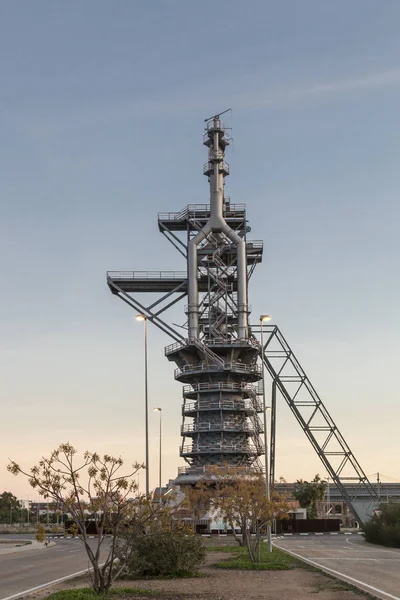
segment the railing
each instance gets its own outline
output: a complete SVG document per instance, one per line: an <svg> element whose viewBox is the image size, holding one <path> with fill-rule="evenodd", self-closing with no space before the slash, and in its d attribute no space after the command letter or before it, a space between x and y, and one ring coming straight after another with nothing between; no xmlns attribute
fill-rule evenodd
<svg viewBox="0 0 400 600"><path fill-rule="evenodd" d="M262 412L263 406L261 401L251 401L246 399L242 400L229 400L227 399L223 400L201 400L194 402L182 404L182 413L190 413L200 411L220 410L237 411L243 411L249 413Z"/></svg>
<svg viewBox="0 0 400 600"><path fill-rule="evenodd" d="M186 347L188 343L188 339L184 339L186 340L183 340L167 346L166 348L165 346L165 356L169 356L168 355Z"/></svg>
<svg viewBox="0 0 400 600"><path fill-rule="evenodd" d="M251 240L253 241L248 241L246 244L248 250L250 249L259 250L263 249L263 241L261 240Z"/></svg>
<svg viewBox="0 0 400 600"><path fill-rule="evenodd" d="M167 356L170 354L180 350L190 345L194 346L207 357L208 357L212 364L214 364L221 368L224 368L224 360L205 345L204 345L202 341L197 338L193 338L189 339L187 338L184 340L170 345L165 348L165 355Z"/></svg>
<svg viewBox="0 0 400 600"><path fill-rule="evenodd" d="M228 131L224 131L221 141L222 141L227 145L229 144L232 138L231 137L227 132ZM211 137L207 134L209 133L205 133L204 135L203 133L203 144L209 146Z"/></svg>
<svg viewBox="0 0 400 600"><path fill-rule="evenodd" d="M182 375L191 373L206 372L218 370L228 370L232 372L247 374L258 374L261 378L262 372L262 368L258 365L248 365L241 363L230 363L226 362L223 366L217 365L215 364L201 363L193 365L186 365L181 368L175 369L174 374L175 379L179 379Z"/></svg>
<svg viewBox="0 0 400 600"><path fill-rule="evenodd" d="M261 453L262 445L258 448L256 446L248 444L228 444L221 442L223 443L209 444L198 444L188 445L180 447L181 455L187 454L208 453L241 453L257 455Z"/></svg>
<svg viewBox="0 0 400 600"><path fill-rule="evenodd" d="M230 167L228 163L224 161L220 161L222 162L215 162L218 166L218 170L220 173L224 173L229 176L230 171ZM214 168L214 163L210 162L208 162L203 165L203 174L208 175L213 172Z"/></svg>
<svg viewBox="0 0 400 600"><path fill-rule="evenodd" d="M170 279L178 280L187 279L187 271L107 271L107 278L114 280L143 280L143 281L156 279L161 280L172 280Z"/></svg>
<svg viewBox="0 0 400 600"><path fill-rule="evenodd" d="M237 311L233 312L231 308L225 309L218 307L214 307L201 311L199 315L199 319L205 320L205 319L209 320L210 319L215 319L217 315L223 318L223 322L227 319L232 320L237 318ZM185 311L186 315L188 313Z"/></svg>
<svg viewBox="0 0 400 600"><path fill-rule="evenodd" d="M203 466L199 467L195 466L182 466L178 467L178 475L193 475L198 476L206 474L211 470L213 472L222 475L228 470L228 472L230 468L235 474L246 475L257 474L265 472L265 470L263 467L253 466L231 466Z"/></svg>
<svg viewBox="0 0 400 600"><path fill-rule="evenodd" d="M250 392L255 394L262 393L262 389L259 393L258 387L250 384L230 382L216 382L214 383L196 383L191 385L187 385L183 386L183 393L191 393L213 391L227 391Z"/></svg>
<svg viewBox="0 0 400 600"><path fill-rule="evenodd" d="M233 346L238 346L242 347L250 345L253 347L258 349L261 343L255 338L241 339L235 338L230 340L229 339L229 344ZM210 345L217 345L222 343L226 345L227 341L225 339L211 338L213 339L208 338L204 338L204 343L209 346Z"/></svg>
<svg viewBox="0 0 400 600"><path fill-rule="evenodd" d="M255 431L254 426L248 423L222 422L224 423L201 422L199 423L195 423L183 425L181 427L181 433L191 433L213 431L224 431L245 432L254 433Z"/></svg>
<svg viewBox="0 0 400 600"><path fill-rule="evenodd" d="M211 118L207 123L206 127L207 131L219 130L224 131L225 131L225 127L224 123L221 119L217 119Z"/></svg>
<svg viewBox="0 0 400 600"><path fill-rule="evenodd" d="M158 213L158 221L183 221L187 219L208 218L210 213L210 204L192 204L178 212L170 212ZM238 203L236 204L223 205L223 213L225 217L236 217L245 213L246 208L245 204Z"/></svg>

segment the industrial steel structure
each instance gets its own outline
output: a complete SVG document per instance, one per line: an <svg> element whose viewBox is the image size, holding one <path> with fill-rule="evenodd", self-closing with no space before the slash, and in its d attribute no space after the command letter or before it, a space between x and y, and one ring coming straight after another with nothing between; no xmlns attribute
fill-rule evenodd
<svg viewBox="0 0 400 600"><path fill-rule="evenodd" d="M188 466L179 470L177 483L191 483L203 473L205 467L212 465L241 466L258 470L262 469L260 458L265 452L262 439L263 425L259 415L264 410L260 397L263 385L261 359L272 379L272 391L271 482L274 478L275 451L276 391L285 399L330 475L360 520L365 518L365 493L372 503L376 500L375 492L361 468L278 328L274 326L265 326L266 341L262 349L258 339L259 327L249 325L248 282L255 268L262 260L263 242L249 240L245 204L232 204L225 192L225 179L229 174L229 166L225 160L225 151L230 142L230 134L217 114L206 122L203 144L208 148L208 159L202 170L209 183L209 203L189 205L179 212L162 213L158 215L158 228L187 261L187 272L153 272L139 271L107 273L107 281L111 291L171 337L174 342L164 350L168 359L176 363L175 379L183 383L183 395L180 455L184 458ZM182 329L168 323L163 318L164 311L187 296L187 303L185 308L187 336L182 335ZM147 307L137 299L140 292L155 292L161 296ZM343 485L343 481L354 482L354 494L350 497ZM363 497L362 506L357 506L358 495Z"/></svg>

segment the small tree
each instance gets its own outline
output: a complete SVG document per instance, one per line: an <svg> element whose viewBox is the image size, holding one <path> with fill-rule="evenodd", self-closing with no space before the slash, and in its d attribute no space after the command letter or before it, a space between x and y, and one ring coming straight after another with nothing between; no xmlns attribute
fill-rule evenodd
<svg viewBox="0 0 400 600"><path fill-rule="evenodd" d="M234 536L239 544L246 547L251 561L257 563L260 559L259 549L261 529L270 521L275 518L280 519L287 517L288 505L276 492L272 491L269 501L265 494L265 480L263 474L246 469L227 466L223 469L210 467L206 472L205 478L197 484L195 490L188 491L188 502L198 501L198 495L203 500L203 504L207 502L210 508L227 520ZM240 529L241 536L237 535L236 529ZM257 533L256 537L252 537L251 533Z"/></svg>
<svg viewBox="0 0 400 600"><path fill-rule="evenodd" d="M37 528L35 536L36 541L42 543L44 543L46 539L46 531L43 525L37 524Z"/></svg>
<svg viewBox="0 0 400 600"><path fill-rule="evenodd" d="M294 498L298 501L301 507L307 509L307 518L312 519L317 519L317 503L323 500L328 483L320 478L318 473L311 482L305 481L301 479L296 482L293 493Z"/></svg>
<svg viewBox="0 0 400 600"><path fill-rule="evenodd" d="M82 464L76 465L76 450L68 443L64 443L52 452L49 458L42 458L38 464L26 472L16 462L11 461L7 468L14 475L22 474L29 478L29 483L41 496L54 502L62 511L71 515L78 537L82 540L92 568L92 588L98 593L106 593L123 566L119 564L117 569L114 565L117 538L122 529L140 521L144 512L141 508L149 506L149 499L138 496L138 487L133 478L143 466L135 462L130 473L124 475L120 473L124 460L107 455L101 457L96 453L84 452ZM98 536L93 548L87 535L89 514L94 523ZM105 549L104 542L105 534L110 534L111 538L109 546ZM81 479L84 474L85 482ZM136 496L132 502L132 495Z"/></svg>
<svg viewBox="0 0 400 600"><path fill-rule="evenodd" d="M0 524L11 523L16 519L18 520L22 508L20 503L14 495L10 492L3 492L0 496Z"/></svg>

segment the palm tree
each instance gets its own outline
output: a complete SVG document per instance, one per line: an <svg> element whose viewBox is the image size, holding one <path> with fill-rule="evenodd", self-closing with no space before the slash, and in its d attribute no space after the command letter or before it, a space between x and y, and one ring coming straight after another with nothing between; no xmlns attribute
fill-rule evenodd
<svg viewBox="0 0 400 600"><path fill-rule="evenodd" d="M294 498L298 501L301 507L307 509L307 518L312 519L317 518L317 503L323 500L328 483L320 478L318 473L311 482L301 480L297 480L293 493Z"/></svg>

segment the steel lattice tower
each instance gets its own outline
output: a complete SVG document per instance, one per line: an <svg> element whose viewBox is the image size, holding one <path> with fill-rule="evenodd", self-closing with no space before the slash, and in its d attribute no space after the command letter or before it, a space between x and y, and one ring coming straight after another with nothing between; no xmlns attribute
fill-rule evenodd
<svg viewBox="0 0 400 600"><path fill-rule="evenodd" d="M271 473L274 473L275 452L276 390L283 397L330 475L359 519L363 521L376 504L377 496L369 481L277 326L266 326L267 337L263 349L254 334L260 329L249 325L248 283L256 265L262 261L263 242L247 240L246 206L242 204L232 204L225 194L225 179L229 174L229 166L225 161L225 152L231 137L217 114L206 122L203 144L208 148L208 160L202 169L209 182L210 203L190 205L179 212L162 213L158 215L158 229L173 245L187 262L187 270L183 272L111 271L107 273L107 282L112 292L172 338L173 343L165 348L166 358L176 363L175 379L183 383L183 398L180 454L189 465L179 470L177 483L193 483L209 465L229 465L257 469L263 468L259 458L265 452L261 438L263 427L258 415L262 412L262 378L261 359L272 379L272 406ZM182 329L167 323L162 317L163 312L186 296L188 300L185 309L187 336L181 334ZM154 292L162 296L148 306L144 306L136 297L140 292ZM344 482L352 485L351 492Z"/></svg>

